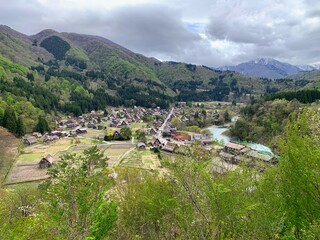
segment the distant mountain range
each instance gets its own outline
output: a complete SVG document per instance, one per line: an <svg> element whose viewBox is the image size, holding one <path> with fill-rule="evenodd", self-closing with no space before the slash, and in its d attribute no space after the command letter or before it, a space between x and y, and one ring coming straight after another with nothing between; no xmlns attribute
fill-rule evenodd
<svg viewBox="0 0 320 240"><path fill-rule="evenodd" d="M302 71L310 71L319 69L320 65L302 65L298 66L292 65L288 63L281 62L271 58L260 58L254 60L242 63L235 66L226 66L222 67L214 68L216 70L227 71L227 70L231 71L235 71L252 77L268 78L275 79L285 78L291 75L296 74Z"/></svg>

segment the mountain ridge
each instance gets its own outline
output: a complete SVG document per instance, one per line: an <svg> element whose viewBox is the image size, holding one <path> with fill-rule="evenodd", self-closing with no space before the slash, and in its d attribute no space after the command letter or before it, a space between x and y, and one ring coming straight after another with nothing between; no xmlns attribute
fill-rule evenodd
<svg viewBox="0 0 320 240"><path fill-rule="evenodd" d="M304 65L298 66L283 62L277 60L272 58L258 58L256 59L233 66L226 66L215 68L214 69L225 71L226 70L236 71L249 76L254 77L268 78L275 79L284 78L302 71L316 70L317 66L308 65Z"/></svg>

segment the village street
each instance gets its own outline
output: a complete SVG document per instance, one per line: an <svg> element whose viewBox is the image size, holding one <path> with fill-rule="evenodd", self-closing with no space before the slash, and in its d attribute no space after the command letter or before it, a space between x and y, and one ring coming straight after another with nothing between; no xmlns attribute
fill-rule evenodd
<svg viewBox="0 0 320 240"><path fill-rule="evenodd" d="M159 127L159 129L157 133L156 138L157 138L162 141L166 143L168 141L162 137L163 132L164 128L166 125L168 121L171 117L172 114L174 110L174 108L172 108L170 112L164 121L161 127Z"/></svg>

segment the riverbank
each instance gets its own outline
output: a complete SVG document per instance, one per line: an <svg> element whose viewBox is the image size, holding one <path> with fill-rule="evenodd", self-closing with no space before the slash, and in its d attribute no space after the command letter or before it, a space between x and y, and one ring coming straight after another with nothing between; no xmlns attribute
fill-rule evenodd
<svg viewBox="0 0 320 240"><path fill-rule="evenodd" d="M243 142L239 141L235 141L236 140L231 138L229 130L227 126L215 126L215 125L207 128L213 135L213 140L222 141L222 139L224 144L225 144L231 141L234 141L239 143L247 146L254 150L258 151L258 152L272 156L274 156L274 154L270 148L264 145L257 143L252 142L252 143Z"/></svg>

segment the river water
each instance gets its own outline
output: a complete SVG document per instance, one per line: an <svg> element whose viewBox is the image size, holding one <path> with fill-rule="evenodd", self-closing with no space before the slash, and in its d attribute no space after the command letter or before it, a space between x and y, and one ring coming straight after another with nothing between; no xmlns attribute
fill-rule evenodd
<svg viewBox="0 0 320 240"><path fill-rule="evenodd" d="M210 126L212 127L207 128L213 135L213 139L216 140L220 141L223 140L225 144L231 141L231 138L225 135L223 135L223 132L227 131L229 129L226 127ZM274 155L271 149L268 147L264 145L256 143L241 143L259 152L274 156Z"/></svg>
<svg viewBox="0 0 320 240"><path fill-rule="evenodd" d="M226 143L231 141L230 137L227 136L222 134L224 132L228 130L229 129L225 127L221 127L213 126L211 127L208 128L208 129L213 135L213 139L216 140L220 141L223 140L225 144Z"/></svg>

